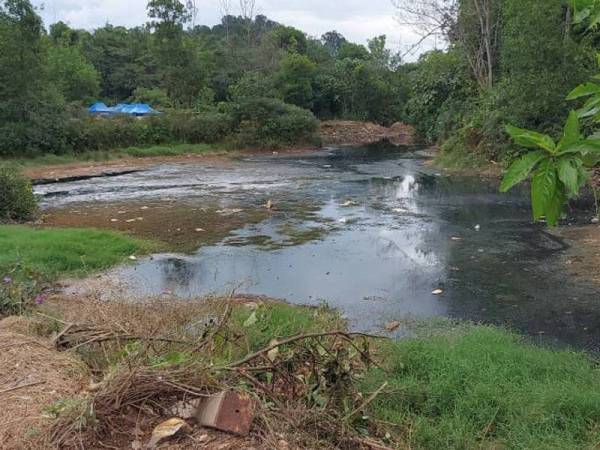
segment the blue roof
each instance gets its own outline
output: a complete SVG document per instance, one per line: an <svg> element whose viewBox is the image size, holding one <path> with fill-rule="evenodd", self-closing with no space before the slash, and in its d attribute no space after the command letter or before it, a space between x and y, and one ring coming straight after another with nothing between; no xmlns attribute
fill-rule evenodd
<svg viewBox="0 0 600 450"><path fill-rule="evenodd" d="M123 114L130 115L139 116L143 116L155 114L161 114L160 112L154 109L149 105L144 103L140 103L128 104L122 103L110 108L103 103L97 103L88 108L91 113Z"/></svg>

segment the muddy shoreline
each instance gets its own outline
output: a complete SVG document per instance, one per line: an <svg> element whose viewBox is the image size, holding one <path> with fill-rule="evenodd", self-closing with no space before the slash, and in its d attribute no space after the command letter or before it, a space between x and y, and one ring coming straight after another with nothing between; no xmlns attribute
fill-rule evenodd
<svg viewBox="0 0 600 450"><path fill-rule="evenodd" d="M34 185L41 185L123 175L145 170L161 164L193 164L202 163L226 166L235 158L246 156L253 156L269 154L279 154L291 156L320 151L322 147L291 147L273 151L256 149L252 150L237 150L203 154L187 154L176 156L142 157L127 157L114 160L94 162L86 161L28 168L24 170L24 174L29 177ZM414 129L408 125L397 123L388 128L371 123L351 121L326 121L321 124L320 131L323 146L351 146L375 143L382 140L388 140L395 145L411 145L414 141Z"/></svg>

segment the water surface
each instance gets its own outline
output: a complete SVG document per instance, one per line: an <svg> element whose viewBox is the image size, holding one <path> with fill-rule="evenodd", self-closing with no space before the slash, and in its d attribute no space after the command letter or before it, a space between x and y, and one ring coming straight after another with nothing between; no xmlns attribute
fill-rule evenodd
<svg viewBox="0 0 600 450"><path fill-rule="evenodd" d="M38 187L47 207L94 202L164 199L191 205L218 204L225 214L235 214L236 208L262 208L269 199L275 206L265 221L242 228L216 245L206 246L189 255L159 255L118 270L118 276L126 282L129 295L170 295L189 298L232 291L281 298L298 303L315 305L324 301L344 312L353 329L369 331L380 329L388 320L442 316L506 325L548 341L598 350L600 342L600 299L596 286L574 281L564 274L559 260L566 246L542 227L531 223L528 194L524 189L501 195L494 183L474 177L442 177L427 165L422 148L382 144L359 148L331 149L303 156L270 156L245 158L228 167L196 165L163 165L148 171L116 177ZM431 294L436 289L444 290L442 295Z"/></svg>

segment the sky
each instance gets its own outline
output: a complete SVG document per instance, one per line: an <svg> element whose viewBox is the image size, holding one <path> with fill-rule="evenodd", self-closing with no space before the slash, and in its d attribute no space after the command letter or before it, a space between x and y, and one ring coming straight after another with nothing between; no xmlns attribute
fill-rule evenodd
<svg viewBox="0 0 600 450"><path fill-rule="evenodd" d="M394 51L406 52L419 38L413 31L398 24L395 19L395 10L390 0L256 0L258 14L262 14L280 23L293 26L304 31L311 36L319 37L327 31L336 30L343 34L350 41L363 44L367 44L367 39L384 34L388 35L388 47ZM140 25L147 21L146 10L147 0L34 0L33 4L42 8L41 13L46 25L62 20L75 28L93 29L108 23L130 27ZM199 12L195 24L212 25L220 22L219 0L197 0ZM238 0L231 0L233 15L239 14ZM435 46L435 42L429 42L421 50L429 49ZM406 59L416 59L416 52Z"/></svg>

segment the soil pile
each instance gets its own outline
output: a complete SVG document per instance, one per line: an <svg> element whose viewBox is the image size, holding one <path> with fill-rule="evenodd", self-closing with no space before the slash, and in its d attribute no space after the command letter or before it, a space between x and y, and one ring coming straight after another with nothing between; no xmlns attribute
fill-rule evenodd
<svg viewBox="0 0 600 450"><path fill-rule="evenodd" d="M386 139L397 145L409 145L413 142L414 130L411 126L400 123L395 123L389 128L370 122L348 121L326 121L321 124L320 132L324 145L352 145L373 143Z"/></svg>

